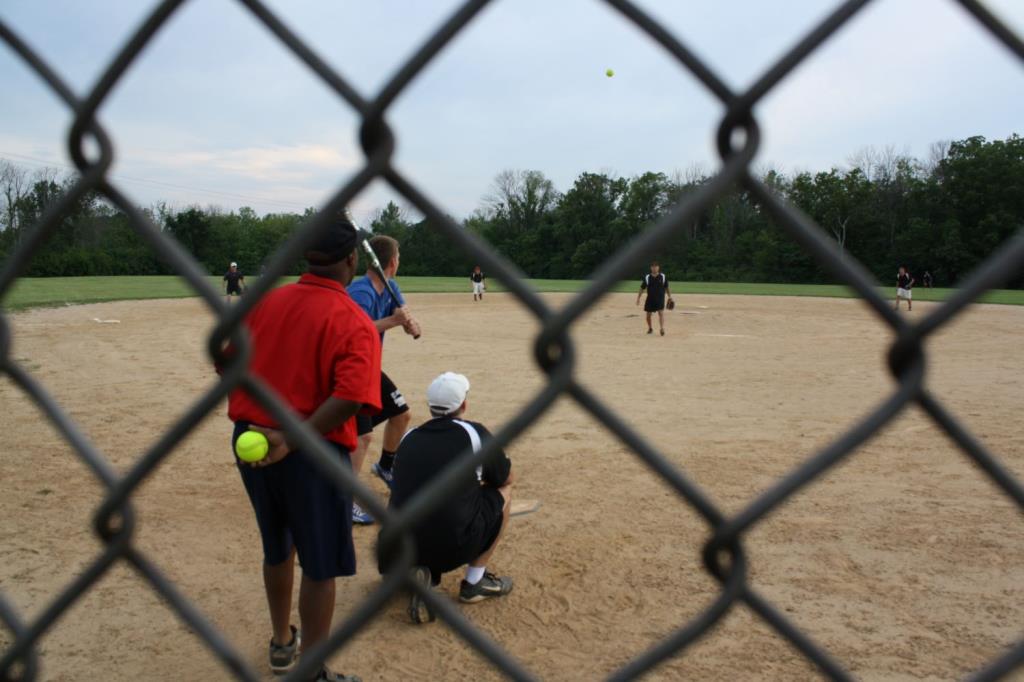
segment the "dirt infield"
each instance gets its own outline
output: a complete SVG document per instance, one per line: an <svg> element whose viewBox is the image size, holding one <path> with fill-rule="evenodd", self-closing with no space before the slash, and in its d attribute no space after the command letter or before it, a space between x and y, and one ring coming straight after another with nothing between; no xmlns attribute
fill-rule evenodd
<svg viewBox="0 0 1024 682"><path fill-rule="evenodd" d="M752 530L746 543L754 586L861 678L895 680L960 678L1021 636L1024 623L1024 517L914 408L854 455ZM883 364L890 336L858 300L690 296L669 316L667 337L647 336L632 294L609 296L576 327L580 378L681 467L729 512L735 512L802 460L864 415L895 387ZM508 451L520 478L516 495L544 500L540 512L515 520L491 567L516 578L516 590L505 600L464 607L464 613L542 678L567 680L600 678L705 608L717 586L702 570L699 551L709 531L695 513L573 403L564 399ZM215 379L203 350L212 319L195 299L99 304L14 314L14 356L40 379L121 472ZM190 436L135 496L139 544L259 671L264 669L269 627L261 581L257 529L229 450L230 425L221 407ZM90 525L101 488L9 380L0 382L4 444L0 465L0 589L24 613L35 615L101 550ZM425 331L420 341L388 334L384 366L423 419L425 387L435 374L451 368L471 377L470 416L497 429L543 384L530 355L536 324L505 294L474 304L468 295L410 295ZM41 679L225 679L219 664L130 569L118 565L44 637ZM976 306L930 344L930 387L1016 474L1024 478L1024 440L1019 419L1024 393L1020 348L1024 307ZM369 680L498 678L494 671L441 624L417 628L406 622L403 603L395 600L332 664ZM799 654L745 609L737 608L688 653L657 668L649 679L796 679L814 676ZM375 583L372 528L356 529L361 573L338 584L336 623ZM454 595L459 576L450 573L441 588ZM911 315L924 315L933 304L919 303ZM548 295L555 307L568 295ZM0 629L0 649L10 636Z"/></svg>

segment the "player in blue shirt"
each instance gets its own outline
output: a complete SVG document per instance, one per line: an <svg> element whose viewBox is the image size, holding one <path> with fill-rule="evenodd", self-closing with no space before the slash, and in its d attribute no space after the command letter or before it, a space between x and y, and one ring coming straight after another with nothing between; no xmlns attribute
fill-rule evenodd
<svg viewBox="0 0 1024 682"><path fill-rule="evenodd" d="M391 237L379 235L371 238L370 243L380 262L385 275L398 295L401 306L396 305L384 283L373 270L368 268L365 276L352 282L348 288L349 295L373 320L383 342L385 331L401 326L408 335L419 336L419 325L409 312L394 277L399 267L399 243ZM360 472L372 439L372 431L379 423L386 422L380 459L371 470L391 488L394 456L412 418L406 400L390 378L381 372L381 412L371 417L357 415L359 442L351 457L353 470L356 474ZM353 505L353 521L362 524L374 523L373 518L358 506Z"/></svg>

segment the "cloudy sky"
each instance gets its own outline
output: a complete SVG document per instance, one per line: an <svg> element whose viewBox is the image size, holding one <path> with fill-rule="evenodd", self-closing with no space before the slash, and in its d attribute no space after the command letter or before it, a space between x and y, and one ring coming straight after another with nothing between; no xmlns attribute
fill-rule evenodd
<svg viewBox="0 0 1024 682"><path fill-rule="evenodd" d="M398 136L396 164L443 207L461 218L479 206L496 173L506 168L543 170L563 192L583 170L631 176L648 170L670 173L697 165L711 171L718 165L712 142L722 107L656 45L609 8L593 0L496 0L412 83L387 116ZM103 105L99 113L116 144L115 178L139 204L251 206L259 212L294 211L320 204L362 164L356 116L237 3L226 0L191 0L179 9ZM764 138L757 162L789 173L841 166L862 147L888 145L924 158L932 141L980 135L995 139L1024 131L1024 66L950 0L876 0L766 99L757 110ZM369 98L411 52L458 4L452 0L272 0L269 6ZM648 0L638 3L660 19L737 89L745 87L834 6L824 0L749 1ZM0 18L42 53L79 94L86 94L118 47L156 3L137 0L3 0ZM30 168L67 166L68 113L10 50L0 46L0 156ZM391 198L406 203L378 182L356 200L357 215L367 217ZM1019 33L1024 33L1024 1L989 0L989 6Z"/></svg>

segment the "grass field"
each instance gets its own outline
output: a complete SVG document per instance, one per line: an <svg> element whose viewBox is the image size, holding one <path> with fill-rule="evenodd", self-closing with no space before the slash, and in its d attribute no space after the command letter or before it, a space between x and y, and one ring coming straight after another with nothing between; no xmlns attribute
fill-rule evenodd
<svg viewBox="0 0 1024 682"><path fill-rule="evenodd" d="M121 277L25 278L19 280L1 303L8 310L121 300L191 297L195 295L183 280L174 276L126 276ZM818 285L709 282L679 282L671 284L676 294L706 294L827 297L848 298L854 296L848 288L840 285ZM408 293L469 293L467 279L459 277L399 277L402 290ZM536 279L528 281L539 292L574 292L586 286L587 280L555 280ZM1024 306L1024 290L994 290L983 297L982 302ZM944 300L954 289L931 289L915 288L915 300L933 301ZM638 286L635 281L623 281L615 288L618 292L635 292ZM505 290L501 283L491 280L488 290L493 293ZM221 285L219 277L210 277L209 281L217 288ZM887 297L892 293L889 287L882 290Z"/></svg>

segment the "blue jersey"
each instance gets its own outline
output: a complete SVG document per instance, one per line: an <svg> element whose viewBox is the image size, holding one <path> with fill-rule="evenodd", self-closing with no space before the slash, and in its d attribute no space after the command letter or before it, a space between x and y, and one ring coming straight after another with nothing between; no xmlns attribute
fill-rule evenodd
<svg viewBox="0 0 1024 682"><path fill-rule="evenodd" d="M378 320L391 316L397 307L386 287L378 293L369 277L365 276L354 281L349 285L347 290L350 296L368 315L373 320ZM393 278L390 282L403 307L405 303L398 285ZM381 341L384 337L384 332L380 332Z"/></svg>

